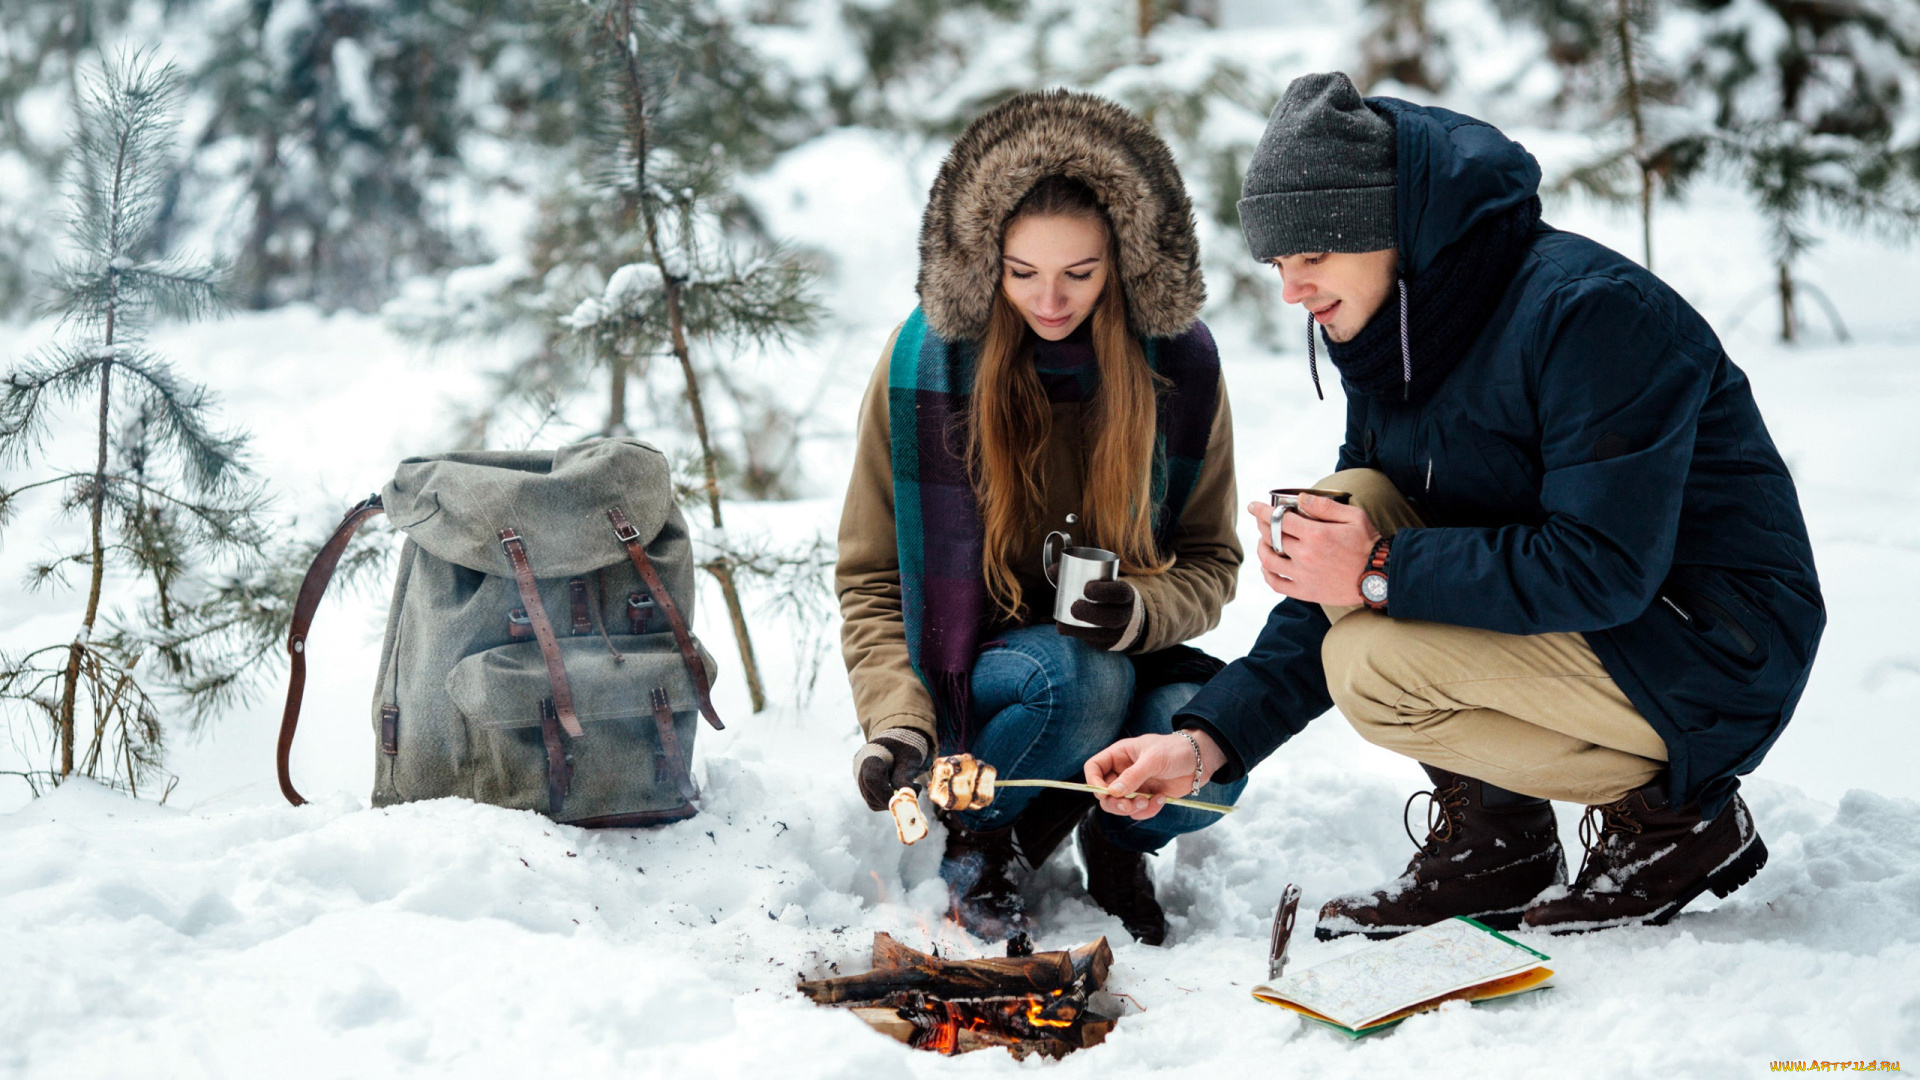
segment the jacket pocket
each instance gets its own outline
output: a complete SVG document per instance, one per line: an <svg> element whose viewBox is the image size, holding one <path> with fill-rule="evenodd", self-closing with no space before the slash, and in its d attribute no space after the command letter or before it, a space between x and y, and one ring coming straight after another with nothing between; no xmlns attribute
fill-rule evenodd
<svg viewBox="0 0 1920 1080"><path fill-rule="evenodd" d="M1769 653L1770 626L1755 608L1741 600L1731 585L1714 581L1709 573L1685 570L1672 575L1663 587L1657 600L1710 647L1711 654L1720 666L1750 682L1765 668Z"/></svg>

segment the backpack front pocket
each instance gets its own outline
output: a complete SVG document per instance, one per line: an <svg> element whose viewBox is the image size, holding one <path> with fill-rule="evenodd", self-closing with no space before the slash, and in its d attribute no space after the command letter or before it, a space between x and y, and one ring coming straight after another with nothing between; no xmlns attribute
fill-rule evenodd
<svg viewBox="0 0 1920 1080"><path fill-rule="evenodd" d="M553 689L537 642L510 644L470 655L455 665L447 676L446 691L465 720L478 758L473 799L545 812L563 822L634 816L635 822L691 815L689 767L698 714L698 691L670 633L563 638L558 642L584 735L569 739L542 718ZM700 655L711 680L715 666L703 648Z"/></svg>

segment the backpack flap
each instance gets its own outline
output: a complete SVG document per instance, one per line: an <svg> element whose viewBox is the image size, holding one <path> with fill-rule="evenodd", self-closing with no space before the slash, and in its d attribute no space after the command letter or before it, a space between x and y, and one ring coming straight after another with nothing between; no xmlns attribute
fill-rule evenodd
<svg viewBox="0 0 1920 1080"><path fill-rule="evenodd" d="M631 438L604 438L547 451L478 451L410 458L402 462L381 496L392 522L436 558L489 574L511 577L514 571L500 545L500 529L510 527L529 537L528 554L534 574L541 579L582 575L625 560L627 555L607 525L606 510L620 506L647 543L660 533L673 511L670 469L663 453L645 443Z"/></svg>

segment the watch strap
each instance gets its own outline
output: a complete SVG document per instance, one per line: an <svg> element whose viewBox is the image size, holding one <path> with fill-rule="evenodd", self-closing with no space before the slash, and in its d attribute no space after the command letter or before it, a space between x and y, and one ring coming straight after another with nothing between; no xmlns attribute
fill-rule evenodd
<svg viewBox="0 0 1920 1080"><path fill-rule="evenodd" d="M1377 576L1386 584L1392 538L1382 537L1374 545L1360 580L1360 591L1363 602L1371 609L1382 612L1387 606L1387 599L1376 601L1367 596L1365 585L1368 578Z"/></svg>

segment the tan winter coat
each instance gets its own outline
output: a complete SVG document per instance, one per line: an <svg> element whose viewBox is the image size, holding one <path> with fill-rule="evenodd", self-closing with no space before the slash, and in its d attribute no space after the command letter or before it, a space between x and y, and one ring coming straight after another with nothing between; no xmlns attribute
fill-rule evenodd
<svg viewBox="0 0 1920 1080"><path fill-rule="evenodd" d="M949 341L978 341L984 334L1002 273L1000 244L1008 218L1035 184L1047 176L1067 175L1092 187L1113 226L1130 330L1141 337L1176 337L1196 322L1205 296L1191 206L1169 148L1142 119L1110 101L1082 93L1052 91L1018 95L978 117L956 141L933 184L921 229L918 292L930 329ZM854 469L841 521L836 584L844 616L843 646L860 723L869 738L888 728L911 727L935 738L932 698L909 664L901 602L890 455L887 373L893 342L888 340L861 407ZM1171 542L1175 564L1164 574L1126 578L1142 596L1146 625L1130 651L1151 652L1187 640L1216 626L1221 607L1232 598L1242 552L1235 534L1237 514L1229 407L1223 385L1202 470ZM1050 621L1054 592L1039 566L1044 535L1081 510L1084 452L1082 403L1054 403L1044 468L1045 524L1010 558L1034 621Z"/></svg>
<svg viewBox="0 0 1920 1080"><path fill-rule="evenodd" d="M887 728L907 726L935 738L933 701L909 663L902 608L893 498L887 384L891 337L868 387L860 411L855 462L840 524L835 584L843 614L843 648L859 720L868 739ZM1125 578L1140 593L1145 611L1144 631L1131 652L1150 652L1183 642L1215 627L1223 605L1232 599L1243 553L1235 531L1238 511L1229 404L1223 382L1203 466L1172 542L1174 565L1164 574ZM1041 546L1047 528L1067 529L1066 514L1079 513L1086 446L1082 438L1084 403L1054 403L1044 462L1045 524L1011 559L1034 624L1050 622L1055 592L1041 572Z"/></svg>

